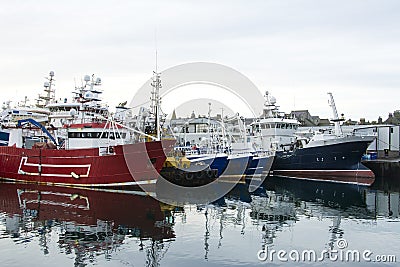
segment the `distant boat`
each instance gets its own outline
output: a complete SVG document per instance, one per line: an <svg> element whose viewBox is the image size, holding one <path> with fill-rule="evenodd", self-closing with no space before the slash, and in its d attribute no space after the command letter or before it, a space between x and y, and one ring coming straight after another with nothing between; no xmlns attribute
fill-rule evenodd
<svg viewBox="0 0 400 267"><path fill-rule="evenodd" d="M252 124L253 131L259 132L263 135L262 147L276 147L276 154L274 162L272 166L273 175L299 179L304 179L353 184L370 185L375 181L375 174L361 163L362 156L366 151L368 146L375 138L375 136L344 135L341 130L335 104L333 98L332 94L329 93L330 99L330 103L334 116L335 131L328 133L315 133L309 138L304 138L296 134L299 123L295 118L291 118L280 114L276 106L276 102L275 98L270 96L267 91L264 116L256 122Z"/></svg>
<svg viewBox="0 0 400 267"><path fill-rule="evenodd" d="M40 123L47 123L49 114L50 113L48 109L35 106L30 106L26 104L27 98L25 97L24 103L18 105L11 108L11 101L6 101L8 102L3 103L3 109L0 113L0 146L7 146L9 142L10 129L16 128L19 120L32 119Z"/></svg>
<svg viewBox="0 0 400 267"><path fill-rule="evenodd" d="M255 150L251 142L247 142L247 136L243 135L233 138L230 131L225 129L224 123L215 119L200 117L201 118L182 119L172 120L171 125L175 132L175 138L180 142L181 146L176 148L185 152L187 158L192 162L202 161L206 164L209 164L210 168L218 170L218 177L231 179L232 178L259 178L267 176L271 167L273 161L274 155L273 151ZM257 136L251 136L249 139L257 138ZM238 119L236 115L232 120ZM235 142L231 141L235 138ZM212 159L211 163L208 162Z"/></svg>

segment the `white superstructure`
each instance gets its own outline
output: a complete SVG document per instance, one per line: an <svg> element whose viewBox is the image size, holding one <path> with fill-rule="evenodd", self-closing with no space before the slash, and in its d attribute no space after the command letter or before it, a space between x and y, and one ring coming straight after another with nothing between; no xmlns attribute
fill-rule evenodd
<svg viewBox="0 0 400 267"><path fill-rule="evenodd" d="M265 149L276 149L277 151L285 149L285 147L290 146L296 143L296 138L295 133L298 129L299 123L296 119L289 116L283 113L279 112L278 106L276 106L276 101L275 97L271 96L267 90L265 96L264 111L262 117L258 119L250 125L251 127L251 135L260 135L260 138L255 140L259 140L260 144L256 144Z"/></svg>

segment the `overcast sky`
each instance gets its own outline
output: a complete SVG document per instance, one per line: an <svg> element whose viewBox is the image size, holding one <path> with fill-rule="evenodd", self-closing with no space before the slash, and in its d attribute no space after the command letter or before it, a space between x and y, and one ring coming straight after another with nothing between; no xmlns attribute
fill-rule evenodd
<svg viewBox="0 0 400 267"><path fill-rule="evenodd" d="M276 98L283 111L289 112L294 109L309 109L312 115L331 118L326 92L333 92L339 112L345 114L345 118L375 120L381 115L385 120L389 112L400 108L400 0L333 0L306 0L198 1L40 1L14 1L2 0L0 8L0 74L1 102L11 99L22 100L25 95L33 99L41 90L45 77L51 69L56 73L57 97L69 97L74 87L74 79L78 81L86 74L95 74L103 78L104 97L112 105L132 98L134 93L150 76L154 68L155 32L157 37L159 71L179 64L200 61L219 63L233 68L250 78L261 91L269 90Z"/></svg>

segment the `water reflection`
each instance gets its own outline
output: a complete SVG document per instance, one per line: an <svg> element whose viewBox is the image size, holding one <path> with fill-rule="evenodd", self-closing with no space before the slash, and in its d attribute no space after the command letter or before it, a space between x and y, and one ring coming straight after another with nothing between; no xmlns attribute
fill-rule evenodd
<svg viewBox="0 0 400 267"><path fill-rule="evenodd" d="M172 228L174 223L174 208L160 203L151 197L136 195L134 191L127 194L112 193L71 188L40 186L24 184L13 184L1 183L0 188L0 210L3 214L2 219L5 228L2 234L2 238L11 238L17 245L37 240L44 255L49 254L49 247L48 243L53 237L58 237L57 245L59 249L58 253L75 254L75 265L81 265L87 262L94 262L95 256L104 255L106 259L110 259L113 252L123 245L127 238L136 239L140 250L146 250L147 260L150 266L157 260L157 251L162 251L164 241L172 240L175 236Z"/></svg>
<svg viewBox="0 0 400 267"><path fill-rule="evenodd" d="M341 238L346 238L349 242L361 246L370 242L370 236L375 236L372 245L375 249L388 244L387 236L393 236L390 240L387 253L400 245L398 224L384 224L382 229L377 225L381 222L399 223L400 201L400 187L392 180L378 179L372 188L349 185L293 180L269 177L262 187L250 194L246 184L240 184L233 188L228 194L212 203L200 205L186 205L182 208L163 204L148 196L136 195L136 192L124 193L103 192L70 188L38 186L23 184L0 184L0 233L0 247L4 247L1 241L12 240L15 245L15 250L33 243L38 246L29 246L33 258L40 259L37 248L41 251L41 255L62 255L58 262L63 265L68 265L67 259L73 259L72 265L79 266L95 264L130 265L160 266L165 265L253 265L257 267L260 263L255 255L258 250L268 248L304 248L307 242L307 248L333 249L336 241ZM13 263L18 266L21 262L16 256Z"/></svg>
<svg viewBox="0 0 400 267"><path fill-rule="evenodd" d="M348 222L355 221L359 224L372 226L368 230L379 236L381 231L376 227L379 220L387 222L399 222L400 194L399 187L394 187L395 181L387 180L380 185L378 184L371 188L360 186L307 181L302 181L273 177L269 177L262 187L255 192L250 194L245 186L239 185L222 199L203 209L198 209L206 216L204 240L204 259L208 259L210 250L210 217L220 222L220 229L214 233L219 235L218 245L214 248L220 248L224 228L240 226L240 233L244 236L246 227L251 223L261 234L259 249L276 248L276 243L289 244L292 248L297 246L304 248L304 243L310 245L305 249L310 249L315 245L312 240L303 239L300 245L285 239L286 237L279 235L289 229L290 232L299 227L305 230L305 236L313 237L314 231L313 227L296 226L296 223L314 219L327 225L327 233L325 245L322 249L333 250L339 239L345 238L356 244L369 244L368 232L363 237L352 240L353 233L348 228ZM375 239L373 247L368 248L378 248L392 242L400 244L398 236L387 240L386 233L382 233L382 240ZM398 226L394 225L388 229L390 235L398 234ZM246 216L250 216L250 220L245 220ZM354 232L361 231L355 227ZM392 253L398 253L396 248ZM344 220L345 226L341 225Z"/></svg>

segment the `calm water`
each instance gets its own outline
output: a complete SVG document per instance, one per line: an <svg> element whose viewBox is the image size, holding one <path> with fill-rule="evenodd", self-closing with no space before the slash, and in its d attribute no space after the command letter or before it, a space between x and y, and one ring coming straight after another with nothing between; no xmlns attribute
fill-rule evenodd
<svg viewBox="0 0 400 267"><path fill-rule="evenodd" d="M188 205L177 207L160 203L150 197L129 194L113 193L54 187L0 183L0 244L1 266L213 266L273 266L277 265L304 266L352 265L365 266L365 261L347 263L342 260L302 261L301 256L304 250L314 250L319 258L321 251L331 249L339 251L356 250L362 253L367 250L371 251L369 258L374 260L376 255L393 256L400 262L400 185L400 181L379 179L372 188L269 178L266 184L254 194L249 194L245 185L239 185L222 199L207 205ZM275 258L262 261L258 259L258 252L262 249L267 252L283 250L287 252L285 262ZM299 262L289 259L288 253L296 260L296 250L300 256ZM383 263L369 262L370 266L381 266ZM388 266L397 266L397 263L384 263Z"/></svg>

